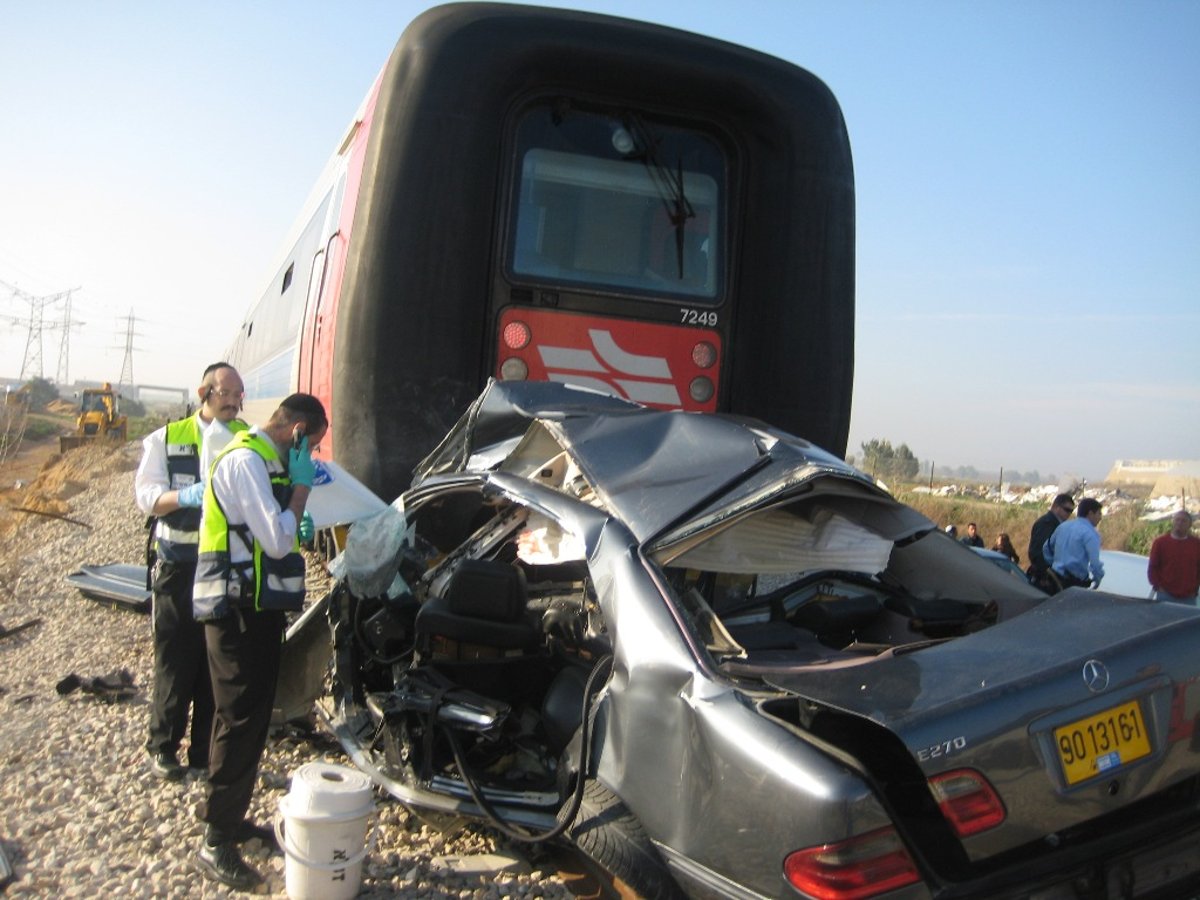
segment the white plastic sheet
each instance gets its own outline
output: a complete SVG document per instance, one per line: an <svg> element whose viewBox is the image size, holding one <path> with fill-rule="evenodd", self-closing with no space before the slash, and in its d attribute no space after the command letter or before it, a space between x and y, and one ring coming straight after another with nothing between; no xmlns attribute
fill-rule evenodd
<svg viewBox="0 0 1200 900"><path fill-rule="evenodd" d="M335 462L326 460L313 460L316 464L316 475L306 509L311 516L316 528L350 524L389 508L385 502L347 472Z"/></svg>

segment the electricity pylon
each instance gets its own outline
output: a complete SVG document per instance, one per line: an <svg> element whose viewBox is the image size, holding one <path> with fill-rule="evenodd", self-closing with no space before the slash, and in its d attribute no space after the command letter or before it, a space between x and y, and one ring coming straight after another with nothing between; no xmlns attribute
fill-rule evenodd
<svg viewBox="0 0 1200 900"><path fill-rule="evenodd" d="M125 350L118 385L133 385L133 339L135 335L134 328L135 319L132 308L127 318L125 341Z"/></svg>
<svg viewBox="0 0 1200 900"><path fill-rule="evenodd" d="M43 337L45 313L46 307L67 298L67 322L70 317L70 296L77 288L51 295L40 297L36 297L6 282L0 284L10 289L14 297L18 297L30 305L27 340L19 379L23 382L29 377L43 378ZM63 348L66 349L67 332L64 332ZM62 351L60 351L60 370L62 365Z"/></svg>
<svg viewBox="0 0 1200 900"><path fill-rule="evenodd" d="M73 289L66 292L66 300L64 314L62 321L62 333L60 345L56 383L60 385L65 385L69 383L69 350L70 332L73 324L71 320Z"/></svg>

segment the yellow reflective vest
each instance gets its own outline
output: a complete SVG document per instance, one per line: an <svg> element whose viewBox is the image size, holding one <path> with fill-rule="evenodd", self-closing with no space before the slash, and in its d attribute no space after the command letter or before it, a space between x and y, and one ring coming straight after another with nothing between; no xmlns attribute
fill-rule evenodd
<svg viewBox="0 0 1200 900"><path fill-rule="evenodd" d="M281 559L275 559L264 553L261 545L246 525L230 525L214 489L210 476L205 490L200 529L198 563L193 589L193 614L198 621L208 621L229 616L235 609L297 611L303 606L305 566L297 541L293 541L293 550ZM283 510L290 501L292 487L285 463L281 460L273 443L259 434L244 430L236 436L217 458L212 470L224 455L238 449L250 449L261 457L266 465L275 498ZM233 563L229 550L231 540L240 541L249 552L249 559Z"/></svg>
<svg viewBox="0 0 1200 900"><path fill-rule="evenodd" d="M188 486L201 478L200 461L203 423L198 412L188 418L171 422L165 427L165 447L169 489L176 490ZM158 517L155 526L155 553L159 559L176 563L194 563L197 558L201 509L188 507L179 509ZM225 424L235 435L249 428L245 422L235 419Z"/></svg>

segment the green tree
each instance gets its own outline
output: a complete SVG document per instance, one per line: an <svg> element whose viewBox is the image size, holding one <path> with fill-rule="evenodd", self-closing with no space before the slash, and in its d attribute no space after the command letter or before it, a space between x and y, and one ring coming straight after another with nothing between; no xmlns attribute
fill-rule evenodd
<svg viewBox="0 0 1200 900"><path fill-rule="evenodd" d="M41 377L29 380L24 387L28 391L30 410L44 410L48 404L59 397L58 391L50 381Z"/></svg>
<svg viewBox="0 0 1200 900"><path fill-rule="evenodd" d="M887 439L872 439L861 444L862 456L862 469L875 477L894 480L913 480L919 472L919 461L906 443L894 448Z"/></svg>
<svg viewBox="0 0 1200 900"><path fill-rule="evenodd" d="M862 458L861 468L868 473L876 477L885 477L886 473L885 469L889 464L894 452L889 440L872 439L861 444Z"/></svg>
<svg viewBox="0 0 1200 900"><path fill-rule="evenodd" d="M147 415L147 411L145 405L139 400L132 398L126 398L122 397L120 401L120 411L130 417L143 417Z"/></svg>
<svg viewBox="0 0 1200 900"><path fill-rule="evenodd" d="M894 452L892 477L907 480L913 480L919 472L919 461L907 444L901 444Z"/></svg>

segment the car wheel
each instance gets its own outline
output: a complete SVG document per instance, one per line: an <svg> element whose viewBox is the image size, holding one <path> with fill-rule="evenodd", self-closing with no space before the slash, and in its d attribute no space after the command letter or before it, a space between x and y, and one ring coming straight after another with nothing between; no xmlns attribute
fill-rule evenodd
<svg viewBox="0 0 1200 900"><path fill-rule="evenodd" d="M612 889L605 896L634 900L673 900L684 896L637 819L618 798L597 781L591 780L586 783L580 809L568 833L569 840L599 869L596 873Z"/></svg>

